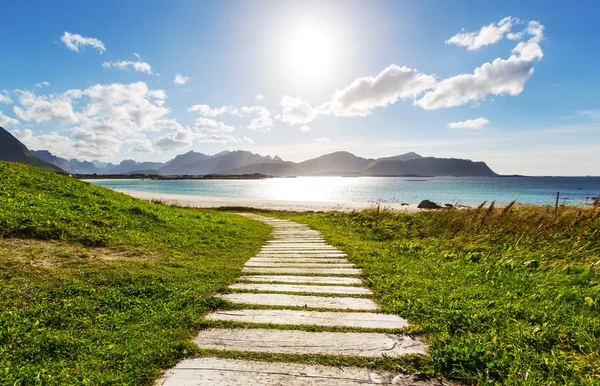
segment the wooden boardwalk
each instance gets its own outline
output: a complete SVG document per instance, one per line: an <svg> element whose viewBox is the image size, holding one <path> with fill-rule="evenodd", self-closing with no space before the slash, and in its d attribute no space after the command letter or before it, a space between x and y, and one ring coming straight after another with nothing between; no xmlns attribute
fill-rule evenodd
<svg viewBox="0 0 600 386"><path fill-rule="evenodd" d="M205 317L209 320L239 322L249 325L270 325L274 328L213 328L201 331L194 341L200 348L213 350L276 354L335 355L357 357L398 357L410 354L427 355L427 346L416 338L400 334L380 333L376 329L400 329L408 326L407 321L395 315L382 314L370 291L359 278L361 271L346 259L346 254L325 242L320 233L302 224L250 214L246 216L269 224L272 228L272 238L256 256L247 262L237 283L230 286L232 293L218 296L241 306L240 310L212 312ZM197 385L364 385L375 384L424 385L441 384L428 380L420 380L407 375L350 367L339 367L213 358L198 358L183 361L165 373L157 384L168 386ZM298 326L335 327L355 328L353 332L311 332L299 330Z"/></svg>

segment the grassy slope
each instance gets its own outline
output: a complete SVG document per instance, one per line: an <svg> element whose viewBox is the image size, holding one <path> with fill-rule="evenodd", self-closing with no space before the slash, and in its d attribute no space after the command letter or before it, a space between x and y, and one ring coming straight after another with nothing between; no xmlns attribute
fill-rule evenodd
<svg viewBox="0 0 600 386"><path fill-rule="evenodd" d="M160 369L169 367L179 359L198 350L187 341L202 325L202 314L221 303L209 295L222 289L238 275L243 262L255 253L268 235L268 226L241 217L208 211L178 209L145 202L99 187L25 165L0 162L0 384L152 384ZM60 240L65 247L54 249L57 243L27 246L27 242L14 239ZM49 250L55 253L49 264L43 264ZM93 257L109 254L110 260Z"/></svg>
<svg viewBox="0 0 600 386"><path fill-rule="evenodd" d="M580 212L576 209L561 209L558 219L554 219L553 208L512 208L505 210L484 210L429 212L407 214L373 210L349 213L279 215L306 223L323 232L328 240L349 253L349 258L363 268L365 277L386 311L407 317L427 338L431 345L433 367L436 375L477 384L600 384L600 283L598 272L600 261L600 208Z"/></svg>

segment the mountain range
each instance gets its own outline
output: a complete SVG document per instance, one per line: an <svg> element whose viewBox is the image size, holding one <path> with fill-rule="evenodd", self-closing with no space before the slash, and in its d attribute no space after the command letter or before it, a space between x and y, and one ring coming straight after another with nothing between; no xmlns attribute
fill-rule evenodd
<svg viewBox="0 0 600 386"><path fill-rule="evenodd" d="M204 154L192 151L179 155L167 162L138 162L134 160L124 160L118 164L106 163L99 161L83 161L58 157L46 150L30 151L8 132L0 127L0 160L5 160L26 163L56 171L63 171L73 174L118 175L129 174L168 175L182 176L187 175L228 174L252 174L257 173L275 176L337 175L370 176L497 176L484 162L475 162L464 159L424 157L412 152L396 156L373 159L363 158L342 150L298 163L283 160L279 157L264 156L246 151L226 151L213 155Z"/></svg>

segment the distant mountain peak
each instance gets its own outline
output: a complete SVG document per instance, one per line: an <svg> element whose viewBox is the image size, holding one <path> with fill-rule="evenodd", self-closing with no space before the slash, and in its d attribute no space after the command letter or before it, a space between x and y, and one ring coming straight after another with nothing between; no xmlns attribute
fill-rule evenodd
<svg viewBox="0 0 600 386"><path fill-rule="evenodd" d="M306 174L325 174L346 173L350 172L354 173L366 169L372 160L369 160L355 155L347 151L337 151L332 153L326 154L319 157L304 161L298 164L301 171Z"/></svg>
<svg viewBox="0 0 600 386"><path fill-rule="evenodd" d="M350 155L356 157L358 157L354 154L348 151L337 151L330 153L324 155ZM359 158L363 158L361 157L359 157Z"/></svg>
<svg viewBox="0 0 600 386"><path fill-rule="evenodd" d="M409 152L400 155L389 157L385 157L379 158L374 162L379 162L385 160L403 161L403 162L412 160L416 159L420 159L425 158L420 155L414 152Z"/></svg>
<svg viewBox="0 0 600 386"><path fill-rule="evenodd" d="M405 153L400 156L406 157L423 158L422 156L414 152L407 152L409 153Z"/></svg>
<svg viewBox="0 0 600 386"><path fill-rule="evenodd" d="M90 162L97 168L100 169L113 166L111 163L103 162L98 160L94 160ZM75 159L71 160L74 161L75 161Z"/></svg>

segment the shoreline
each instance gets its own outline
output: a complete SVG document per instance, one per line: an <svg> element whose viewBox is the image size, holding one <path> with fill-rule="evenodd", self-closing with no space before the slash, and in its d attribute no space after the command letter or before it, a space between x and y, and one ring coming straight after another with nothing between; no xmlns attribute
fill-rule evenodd
<svg viewBox="0 0 600 386"><path fill-rule="evenodd" d="M95 179L79 179L80 181L90 183L97 182L101 182L120 181L136 181L140 179L132 178L117 179L107 178L97 178Z"/></svg>
<svg viewBox="0 0 600 386"><path fill-rule="evenodd" d="M157 193L145 192L121 189L114 190L138 198L150 201L157 200L172 205L195 208L245 207L257 209L304 212L313 211L350 211L366 209L375 207L376 203L343 203L321 202L295 201L255 199L189 195L179 194ZM381 207L399 211L412 212L420 211L416 204L402 205L398 203L382 203Z"/></svg>
<svg viewBox="0 0 600 386"><path fill-rule="evenodd" d="M362 203L356 202L337 203L331 202L300 201L286 200L275 200L210 196L202 196L181 194L150 192L137 191L124 189L111 189L115 191L148 201L160 201L166 204L194 208L245 207L249 208L282 211L308 212L313 211L338 211L347 212L366 209L375 208L377 204L373 202ZM417 202L403 205L399 203L389 203L381 202L380 208L413 213L425 210L437 210L435 209L419 209ZM555 207L553 204L522 204L517 202L515 206ZM591 207L592 204L571 203L567 204L562 203L558 206L581 207ZM457 209L473 208L479 205L465 205L453 207ZM500 208L508 204L499 204Z"/></svg>

